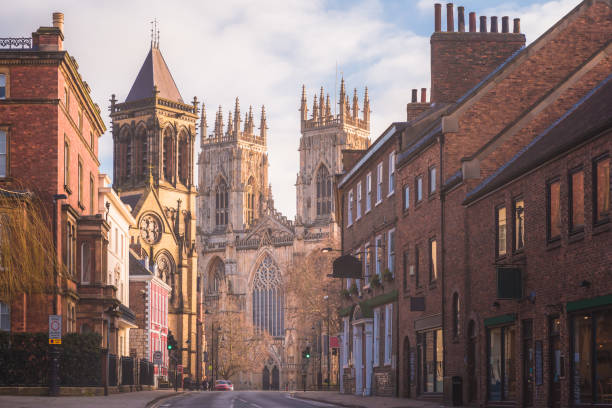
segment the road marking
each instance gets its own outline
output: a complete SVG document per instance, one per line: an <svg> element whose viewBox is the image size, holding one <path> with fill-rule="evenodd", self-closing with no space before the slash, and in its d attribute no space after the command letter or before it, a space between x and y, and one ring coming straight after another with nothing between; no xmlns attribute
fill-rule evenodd
<svg viewBox="0 0 612 408"><path fill-rule="evenodd" d="M258 408L262 408L262 407L255 403L250 403L253 407Z"/></svg>

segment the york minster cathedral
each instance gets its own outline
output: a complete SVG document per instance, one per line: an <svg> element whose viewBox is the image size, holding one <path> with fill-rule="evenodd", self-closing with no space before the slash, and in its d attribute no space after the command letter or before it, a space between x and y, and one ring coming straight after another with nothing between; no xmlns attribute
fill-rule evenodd
<svg viewBox="0 0 612 408"><path fill-rule="evenodd" d="M297 254L306 254L325 246L339 247L339 230L334 218L333 180L335 175L342 173L342 150L369 148L370 106L366 88L361 110L356 89L351 103L342 80L337 113L322 88L319 95L315 95L311 111L307 106L306 89L302 89L300 110L301 136L299 143L299 171L296 182L296 217L291 221L275 209L271 187L268 180L268 163L267 144L269 139L265 108L257 112L259 125L257 130L252 107L242 113L238 98L225 123L221 106L216 113L212 132L208 132L206 112L202 109L200 132L201 151L198 160L199 183L197 205L197 231L198 275L201 279L204 313L242 313L255 328L266 332L274 339L262 366L252 372L239 375L234 381L237 388L270 389L293 389L301 385L300 360L300 344L294 323L288 313L293 301L285 292L286 272ZM207 350L213 351L211 323L206 323Z"/></svg>

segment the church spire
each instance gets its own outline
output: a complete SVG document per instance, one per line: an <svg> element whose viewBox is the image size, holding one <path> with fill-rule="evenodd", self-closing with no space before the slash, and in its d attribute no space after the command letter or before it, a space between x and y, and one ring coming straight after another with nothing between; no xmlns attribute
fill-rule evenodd
<svg viewBox="0 0 612 408"><path fill-rule="evenodd" d="M233 125L232 115L232 111L230 109L229 113L227 129L226 134L230 137L232 137L234 132Z"/></svg>
<svg viewBox="0 0 612 408"><path fill-rule="evenodd" d="M222 110L222 106L220 105L218 111L216 115L215 125L214 136L217 138L221 138L223 135L223 123Z"/></svg>
<svg viewBox="0 0 612 408"><path fill-rule="evenodd" d="M207 135L207 122L205 104L206 103L202 102L201 114L200 129L201 144L203 144L205 139Z"/></svg>
<svg viewBox="0 0 612 408"><path fill-rule="evenodd" d="M234 129L237 136L240 132L241 123L240 110L239 98L237 97L236 96L234 114L235 114L234 119Z"/></svg>
<svg viewBox="0 0 612 408"><path fill-rule="evenodd" d="M319 120L318 119L318 107L317 96L315 93L313 103L313 114L312 119L315 121Z"/></svg>
<svg viewBox="0 0 612 408"><path fill-rule="evenodd" d="M352 111L352 115L353 119L358 119L359 114L358 99L357 93L357 89L355 87L354 91L353 100Z"/></svg>
<svg viewBox="0 0 612 408"><path fill-rule="evenodd" d="M326 103L325 112L326 120L330 120L331 118L331 112L330 101L330 97L329 92L326 97Z"/></svg>
<svg viewBox="0 0 612 408"><path fill-rule="evenodd" d="M301 107L300 105L301 121L303 122L307 120L308 120L307 113L308 112L305 85L302 86Z"/></svg>
<svg viewBox="0 0 612 408"><path fill-rule="evenodd" d="M320 93L319 102L320 100L319 115L319 119L321 122L325 121L325 113L324 94L324 90L323 86L321 86Z"/></svg>
<svg viewBox="0 0 612 408"><path fill-rule="evenodd" d="M370 121L370 101L368 93L368 89L366 85L365 89L364 102L363 115L363 119L368 125Z"/></svg>
<svg viewBox="0 0 612 408"><path fill-rule="evenodd" d="M339 99L339 106L340 120L343 121L346 112L345 101L345 95L346 97L344 79L342 76L341 81L341 83Z"/></svg>
<svg viewBox="0 0 612 408"><path fill-rule="evenodd" d="M262 109L260 123L260 137L265 138L266 138L267 134L267 123L266 116L265 107L266 106L262 105Z"/></svg>

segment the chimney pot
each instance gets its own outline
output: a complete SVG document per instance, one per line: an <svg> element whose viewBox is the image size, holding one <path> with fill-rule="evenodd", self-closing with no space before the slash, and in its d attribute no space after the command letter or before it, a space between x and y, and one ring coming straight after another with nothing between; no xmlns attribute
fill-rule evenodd
<svg viewBox="0 0 612 408"><path fill-rule="evenodd" d="M53 22L53 27L59 28L58 29L62 32L63 32L64 18L64 14L60 12L55 12L52 14Z"/></svg>
<svg viewBox="0 0 612 408"><path fill-rule="evenodd" d="M463 6L459 6L458 9L458 31L461 32L465 32L465 23L464 12L464 8Z"/></svg>
<svg viewBox="0 0 612 408"><path fill-rule="evenodd" d="M499 32L498 31L498 20L497 16L492 16L491 19L491 27L490 32L495 33Z"/></svg>
<svg viewBox="0 0 612 408"><path fill-rule="evenodd" d="M513 33L520 33L520 18L516 18L512 21L514 21Z"/></svg>
<svg viewBox="0 0 612 408"><path fill-rule="evenodd" d="M454 8L453 3L447 3L446 8L447 6L447 32L454 32L454 15L453 10Z"/></svg>
<svg viewBox="0 0 612 408"><path fill-rule="evenodd" d="M476 13L474 12L470 12L469 15L469 32L476 32Z"/></svg>
<svg viewBox="0 0 612 408"><path fill-rule="evenodd" d="M441 5L440 3L436 3L435 5L434 3L435 15L435 32L440 32L441 30Z"/></svg>
<svg viewBox="0 0 612 408"><path fill-rule="evenodd" d="M507 16L503 16L502 19L502 33L508 33L509 31L509 17Z"/></svg>
<svg viewBox="0 0 612 408"><path fill-rule="evenodd" d="M487 32L486 23L487 17L485 16L480 16L480 31L481 33L485 33Z"/></svg>
<svg viewBox="0 0 612 408"><path fill-rule="evenodd" d="M426 103L426 88L421 88L421 103Z"/></svg>
<svg viewBox="0 0 612 408"><path fill-rule="evenodd" d="M412 92L411 103L416 103L417 101L417 89L412 89Z"/></svg>

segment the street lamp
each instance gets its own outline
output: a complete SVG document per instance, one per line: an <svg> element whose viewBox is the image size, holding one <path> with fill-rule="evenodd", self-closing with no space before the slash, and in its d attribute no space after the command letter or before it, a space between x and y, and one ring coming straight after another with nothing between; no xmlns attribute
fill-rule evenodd
<svg viewBox="0 0 612 408"><path fill-rule="evenodd" d="M57 234L57 223L58 201L67 199L68 197L64 194L55 194L53 197L53 223L52 227L53 237L53 245L55 253L55 258L53 264L53 292L52 307L53 315L57 315L58 309L57 288L58 282L57 284L58 275L57 268L58 258L57 254L58 250L57 241L58 243ZM51 365L49 387L49 394L56 397L59 393L58 382L58 363L59 351L56 345L52 344L50 349Z"/></svg>
<svg viewBox="0 0 612 408"><path fill-rule="evenodd" d="M328 391L331 384L331 360L330 337L330 315L329 300L329 296L325 294L324 299L326 301L327 333L327 379Z"/></svg>

